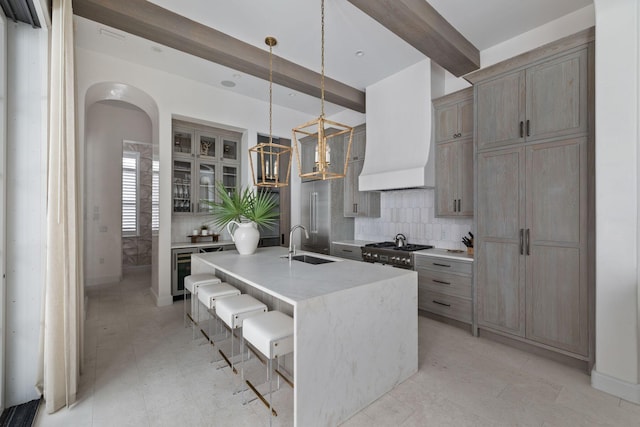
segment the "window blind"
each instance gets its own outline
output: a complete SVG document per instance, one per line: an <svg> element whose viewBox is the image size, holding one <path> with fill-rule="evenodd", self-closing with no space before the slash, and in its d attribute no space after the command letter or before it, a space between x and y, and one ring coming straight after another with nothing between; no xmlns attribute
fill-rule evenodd
<svg viewBox="0 0 640 427"><path fill-rule="evenodd" d="M134 236L138 234L138 175L139 153L135 152L123 152L122 167L122 232L123 236Z"/></svg>

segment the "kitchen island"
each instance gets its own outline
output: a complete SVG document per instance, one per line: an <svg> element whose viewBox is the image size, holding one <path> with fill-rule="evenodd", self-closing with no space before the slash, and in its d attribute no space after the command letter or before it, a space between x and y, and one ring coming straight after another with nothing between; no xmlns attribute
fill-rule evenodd
<svg viewBox="0 0 640 427"><path fill-rule="evenodd" d="M343 422L415 373L418 367L417 302L417 272L336 258L323 255L309 254L336 261L317 265L286 259L287 249L279 247L258 249L254 255L240 255L233 251L192 255L192 273L213 272L235 286L261 300L271 309L277 309L294 316L294 421L296 426L334 426Z"/></svg>

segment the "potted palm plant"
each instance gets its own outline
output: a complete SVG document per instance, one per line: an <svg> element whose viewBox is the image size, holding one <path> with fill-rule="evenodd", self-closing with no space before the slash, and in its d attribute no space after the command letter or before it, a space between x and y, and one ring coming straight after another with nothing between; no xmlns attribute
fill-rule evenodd
<svg viewBox="0 0 640 427"><path fill-rule="evenodd" d="M215 186L219 202L205 201L210 207L214 218L210 221L219 227L226 227L240 254L253 254L257 247L260 236L257 226L262 226L268 229L272 228L278 216L277 203L271 194L262 190L256 191L249 187L245 187L239 191L228 193L222 182L218 181Z"/></svg>

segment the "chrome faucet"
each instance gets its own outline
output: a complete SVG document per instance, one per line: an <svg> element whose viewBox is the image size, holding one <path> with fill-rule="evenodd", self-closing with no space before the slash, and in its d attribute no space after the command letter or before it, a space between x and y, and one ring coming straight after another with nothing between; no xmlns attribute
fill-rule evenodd
<svg viewBox="0 0 640 427"><path fill-rule="evenodd" d="M293 256L295 255L295 245L293 245L293 243L292 239L294 231L299 228L303 230L304 230L306 238L309 239L309 235L307 229L303 226L298 224L291 227L289 239L289 246L288 257L291 262Z"/></svg>

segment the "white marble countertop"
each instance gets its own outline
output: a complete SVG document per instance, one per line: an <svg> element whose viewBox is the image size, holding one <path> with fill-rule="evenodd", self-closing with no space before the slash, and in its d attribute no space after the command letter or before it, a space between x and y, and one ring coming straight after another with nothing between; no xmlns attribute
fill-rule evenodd
<svg viewBox="0 0 640 427"><path fill-rule="evenodd" d="M195 243L191 243L190 241L186 242L172 242L171 249L195 248L204 247L213 247L227 245L234 245L234 241L228 240L214 242L210 241L202 241Z"/></svg>
<svg viewBox="0 0 640 427"><path fill-rule="evenodd" d="M299 302L388 279L417 274L413 271L395 268L300 251L296 254L308 254L315 257L335 260L335 262L316 265L309 264L299 261L290 261L286 258L287 248L277 247L259 248L254 255L240 255L235 251L228 251L197 254L192 255L201 261L258 289L295 306Z"/></svg>
<svg viewBox="0 0 640 427"><path fill-rule="evenodd" d="M414 254L419 255L432 256L449 259L461 261L471 262L475 261L473 255L469 255L465 252L455 253L457 252L450 252L449 253L447 249L434 248L428 249L414 252Z"/></svg>
<svg viewBox="0 0 640 427"><path fill-rule="evenodd" d="M361 247L371 243L375 243L377 242L366 240L340 240L338 241L334 241L331 243L345 245Z"/></svg>

